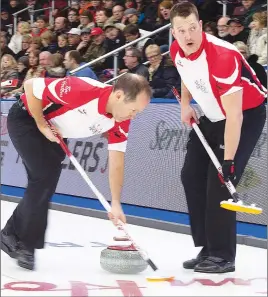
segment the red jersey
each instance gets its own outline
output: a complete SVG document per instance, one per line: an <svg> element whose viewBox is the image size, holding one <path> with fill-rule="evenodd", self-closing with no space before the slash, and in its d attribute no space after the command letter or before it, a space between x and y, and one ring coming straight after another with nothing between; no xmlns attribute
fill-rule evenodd
<svg viewBox="0 0 268 297"><path fill-rule="evenodd" d="M199 50L186 58L177 41L174 41L170 49L170 54L184 84L192 95L194 100L199 104L206 117L213 122L219 121L225 119L225 112L221 103L221 96L230 94L243 88L243 110L251 109L258 106L264 102L267 91L261 84L254 71L249 65L245 59L240 53L235 46L229 43L209 34L203 33L203 40Z"/></svg>
<svg viewBox="0 0 268 297"><path fill-rule="evenodd" d="M116 122L112 115L106 113L106 107L108 99L112 91L113 87L92 79L85 77L70 77L61 78L33 78L33 93L36 98L42 100L43 112L45 118L51 122L56 127L57 127L64 138L82 138L104 133L108 131L108 149L125 152L126 148L130 120L124 121L120 123ZM21 98L28 111L27 101L24 94Z"/></svg>

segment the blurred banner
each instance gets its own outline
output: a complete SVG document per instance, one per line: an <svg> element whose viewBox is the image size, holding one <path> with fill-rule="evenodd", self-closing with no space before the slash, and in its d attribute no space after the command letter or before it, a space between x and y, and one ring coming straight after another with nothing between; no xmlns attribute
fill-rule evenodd
<svg viewBox="0 0 268 297"><path fill-rule="evenodd" d="M190 129L180 123L180 105L171 103L163 104L152 104L131 123L126 156L125 179L122 202L142 206L188 213L183 189L180 179L180 174L186 151L187 140ZM267 126L264 130L252 155L238 188L241 198L248 203L255 203L265 211L259 216L238 214L238 220L266 225L267 221ZM92 181L108 200L110 200L110 193L108 181L107 142L106 137L101 135L86 139L69 139L69 147L74 155L87 172ZM10 141L6 125L6 115L1 115L1 183L5 185L25 187L27 182L25 170L19 157ZM68 159L67 157L63 164L62 174L57 189L57 193L94 198L96 197ZM11 102L2 102L2 110L8 111Z"/></svg>

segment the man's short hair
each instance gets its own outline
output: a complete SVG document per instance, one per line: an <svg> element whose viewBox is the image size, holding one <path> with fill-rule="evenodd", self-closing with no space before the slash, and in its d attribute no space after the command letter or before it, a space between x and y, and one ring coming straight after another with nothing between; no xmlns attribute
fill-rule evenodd
<svg viewBox="0 0 268 297"><path fill-rule="evenodd" d="M137 58L139 62L141 62L142 56L142 54L140 50L132 46L131 47L127 47L125 50L125 52L130 51L132 56Z"/></svg>
<svg viewBox="0 0 268 297"><path fill-rule="evenodd" d="M77 64L80 64L82 61L82 57L79 51L75 50L72 50L67 52L69 57L69 59L74 59Z"/></svg>
<svg viewBox="0 0 268 297"><path fill-rule="evenodd" d="M172 7L170 14L170 19L172 26L173 24L173 19L176 17L180 17L187 18L189 15L194 14L199 21L199 16L198 11L196 6L190 2L181 2L176 4Z"/></svg>
<svg viewBox="0 0 268 297"><path fill-rule="evenodd" d="M142 92L145 92L148 96L150 99L152 96L152 91L150 86L149 83L145 77L135 74L129 73L127 73L120 77L119 77L114 86L113 91L115 91L120 90L124 92L125 96L125 101L136 101L136 97Z"/></svg>
<svg viewBox="0 0 268 297"><path fill-rule="evenodd" d="M139 27L137 25L133 24L129 24L124 28L123 32L124 34L135 35L140 34L139 29Z"/></svg>

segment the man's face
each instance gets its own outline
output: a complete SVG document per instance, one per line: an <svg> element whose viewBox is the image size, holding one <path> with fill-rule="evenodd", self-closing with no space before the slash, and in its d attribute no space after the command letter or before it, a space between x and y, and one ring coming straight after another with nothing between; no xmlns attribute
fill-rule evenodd
<svg viewBox="0 0 268 297"><path fill-rule="evenodd" d="M1 19L4 20L8 20L9 15L8 12L4 11L2 11L1 14Z"/></svg>
<svg viewBox="0 0 268 297"><path fill-rule="evenodd" d="M90 22L89 18L86 16L80 16L80 24L83 26L87 26Z"/></svg>
<svg viewBox="0 0 268 297"><path fill-rule="evenodd" d="M109 39L113 40L116 39L116 38L118 35L119 30L116 28L112 27L108 27L105 31L105 36Z"/></svg>
<svg viewBox="0 0 268 297"><path fill-rule="evenodd" d="M104 42L105 36L104 34L99 34L101 35L92 36L92 38L93 42L97 45L100 45Z"/></svg>
<svg viewBox="0 0 268 297"><path fill-rule="evenodd" d="M69 22L77 22L78 21L78 17L74 11L70 11L68 14L68 18Z"/></svg>
<svg viewBox="0 0 268 297"><path fill-rule="evenodd" d="M54 26L55 30L60 30L64 28L64 22L63 18L60 17L55 19L55 22Z"/></svg>
<svg viewBox="0 0 268 297"><path fill-rule="evenodd" d="M104 2L104 8L111 9L112 9L113 5L114 5L113 0L106 0L102 1Z"/></svg>
<svg viewBox="0 0 268 297"><path fill-rule="evenodd" d="M6 39L7 38L1 37L0 38L0 43L1 49L4 49L7 44Z"/></svg>
<svg viewBox="0 0 268 297"><path fill-rule="evenodd" d="M87 42L91 41L90 40L90 36L91 37L89 33L82 33L81 36L81 40Z"/></svg>
<svg viewBox="0 0 268 297"><path fill-rule="evenodd" d="M112 11L114 19L118 21L122 19L123 17L124 11L123 7L122 7L118 5L117 5L113 7Z"/></svg>
<svg viewBox="0 0 268 297"><path fill-rule="evenodd" d="M138 38L138 34L136 35L125 33L127 34L124 34L125 37L127 42L130 42L136 40Z"/></svg>
<svg viewBox="0 0 268 297"><path fill-rule="evenodd" d="M68 41L69 45L74 45L79 44L80 40L80 35L72 34L68 34Z"/></svg>
<svg viewBox="0 0 268 297"><path fill-rule="evenodd" d="M125 95L123 91L119 90L114 93L116 94L115 95L117 100L112 109L112 114L116 122L120 122L131 119L134 119L138 113L142 112L150 102L150 98L148 96L145 92L140 92L136 98L136 100L134 101L128 102L130 101L125 101Z"/></svg>
<svg viewBox="0 0 268 297"><path fill-rule="evenodd" d="M11 0L10 2L10 6L14 8L15 7L17 6L17 1L15 0Z"/></svg>
<svg viewBox="0 0 268 297"><path fill-rule="evenodd" d="M51 63L51 61L50 56L41 53L39 56L39 65L43 67L46 67L50 65Z"/></svg>
<svg viewBox="0 0 268 297"><path fill-rule="evenodd" d="M229 33L231 36L235 36L239 34L242 30L243 32L244 27L240 24L235 22L231 22L229 25Z"/></svg>
<svg viewBox="0 0 268 297"><path fill-rule="evenodd" d="M126 67L131 69L132 68L136 66L138 61L137 57L133 56L133 55L132 51L126 51L125 54L124 59L123 57L124 61Z"/></svg>
<svg viewBox="0 0 268 297"><path fill-rule="evenodd" d="M227 25L228 19L223 17L219 19L217 25L218 33L219 37L224 37L228 35L229 33L229 26Z"/></svg>
<svg viewBox="0 0 268 297"><path fill-rule="evenodd" d="M104 22L108 19L104 12L105 11L97 11L96 14L96 22L99 23L106 23Z"/></svg>
<svg viewBox="0 0 268 297"><path fill-rule="evenodd" d="M193 14L192 14L185 18L181 17L175 17L173 20L173 24L172 33L177 42L184 52L186 56L196 52L199 48L202 42L202 20L198 21L195 15Z"/></svg>
<svg viewBox="0 0 268 297"><path fill-rule="evenodd" d="M72 68L72 62L70 58L69 59L69 55L70 54L66 53L64 58L64 62L63 63L65 67L67 70Z"/></svg>

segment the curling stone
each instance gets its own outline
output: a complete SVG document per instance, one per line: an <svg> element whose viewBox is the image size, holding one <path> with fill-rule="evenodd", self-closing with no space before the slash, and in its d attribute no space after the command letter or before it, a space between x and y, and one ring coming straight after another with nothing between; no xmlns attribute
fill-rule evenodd
<svg viewBox="0 0 268 297"><path fill-rule="evenodd" d="M115 245L113 246L109 246L101 252L100 263L101 267L105 270L112 273L121 274L136 274L141 272L145 270L148 266L147 262L143 260L139 253L134 247L133 245Z"/></svg>

